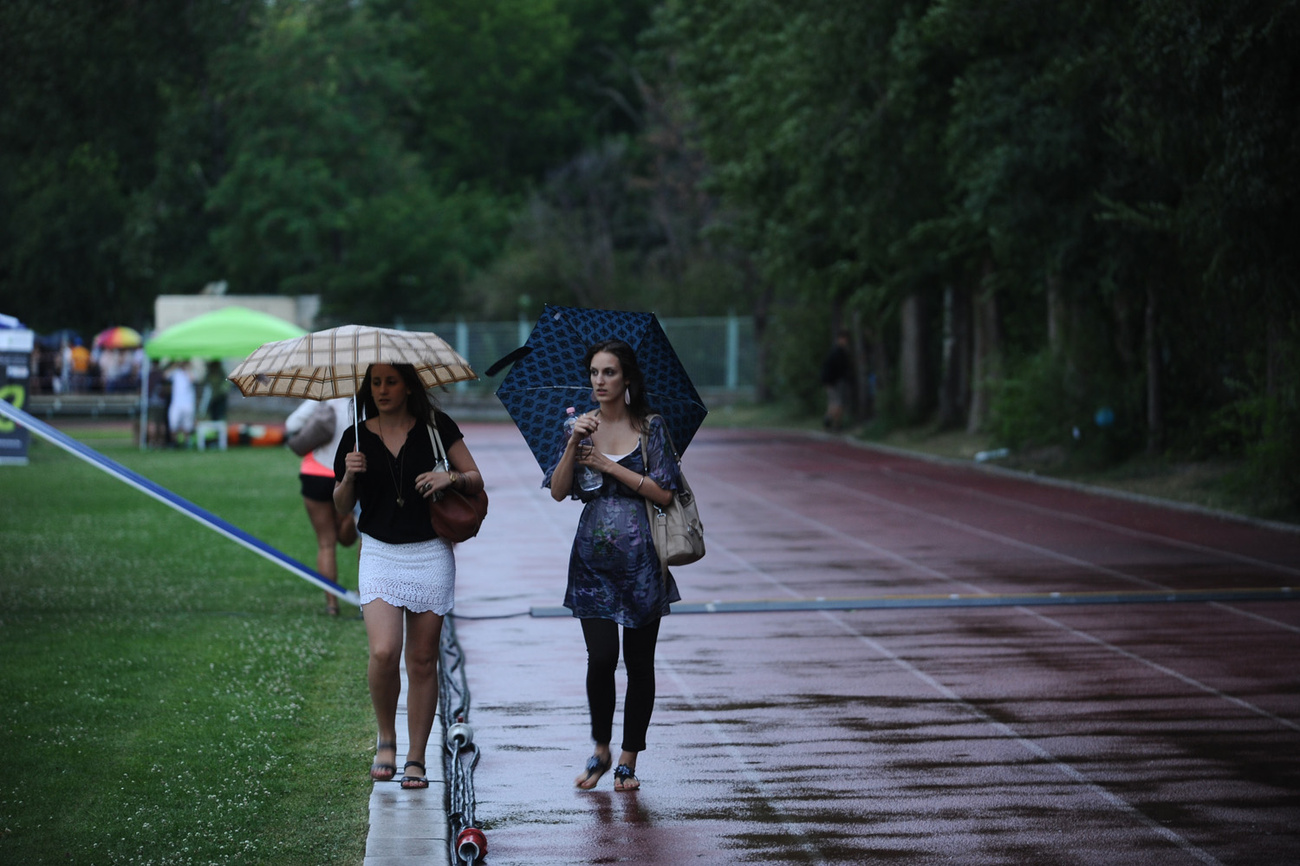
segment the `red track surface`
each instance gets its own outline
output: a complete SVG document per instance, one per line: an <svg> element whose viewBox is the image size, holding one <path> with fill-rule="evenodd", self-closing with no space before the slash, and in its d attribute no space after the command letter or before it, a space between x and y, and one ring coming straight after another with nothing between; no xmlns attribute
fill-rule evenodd
<svg viewBox="0 0 1300 866"><path fill-rule="evenodd" d="M644 788L636 794L616 794L607 775L596 792L576 792L571 784L590 751L583 680L585 654L576 620L509 615L560 604L579 504L551 502L533 458L512 426L466 425L468 440L488 482L492 509L481 537L460 547L457 614L481 759L475 772L476 819L487 832L489 866L604 863L1282 864L1300 861L1300 604L1284 601L995 606L671 615L660 633L657 710L638 769ZM687 601L1108 593L1300 587L1300 534L863 449L820 437L705 429L691 446L685 463L707 527L708 557L675 573Z"/></svg>

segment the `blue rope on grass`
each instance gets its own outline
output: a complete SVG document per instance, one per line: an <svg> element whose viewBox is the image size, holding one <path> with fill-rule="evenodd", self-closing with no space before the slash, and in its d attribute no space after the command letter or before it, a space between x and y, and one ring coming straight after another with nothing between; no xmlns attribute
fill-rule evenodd
<svg viewBox="0 0 1300 866"><path fill-rule="evenodd" d="M129 469L4 400L0 400L0 416L13 420L49 442L252 551L347 602L359 607L360 599L358 594L343 587L237 527Z"/></svg>

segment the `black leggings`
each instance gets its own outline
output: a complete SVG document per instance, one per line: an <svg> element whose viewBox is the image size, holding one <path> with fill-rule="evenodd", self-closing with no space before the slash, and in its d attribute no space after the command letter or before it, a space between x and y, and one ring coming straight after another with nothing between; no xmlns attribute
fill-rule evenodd
<svg viewBox="0 0 1300 866"><path fill-rule="evenodd" d="M655 700L654 656L661 619L657 619L648 625L640 628L623 627L623 653L628 682L625 704L622 750L639 753L647 748L645 740ZM588 654L587 685L593 740L599 744L610 743L616 699L615 672L619 656L619 625L611 620L597 619L581 619Z"/></svg>

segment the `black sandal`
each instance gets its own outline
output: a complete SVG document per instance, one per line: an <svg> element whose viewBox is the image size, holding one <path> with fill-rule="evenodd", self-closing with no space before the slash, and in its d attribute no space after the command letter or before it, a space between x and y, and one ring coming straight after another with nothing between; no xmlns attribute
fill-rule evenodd
<svg viewBox="0 0 1300 866"><path fill-rule="evenodd" d="M424 789L429 787L426 768L423 763L414 761L408 761L403 768L403 778L400 786L404 789ZM412 766L418 766L421 772L419 776L410 776L405 771Z"/></svg>
<svg viewBox="0 0 1300 866"><path fill-rule="evenodd" d="M639 789L640 785L640 781L636 777L634 769L625 764L620 764L616 769L614 774L615 778L615 791L633 791Z"/></svg>
<svg viewBox="0 0 1300 866"><path fill-rule="evenodd" d="M596 787L600 779L609 769L612 763L612 755L602 759L593 754L586 763L584 775L575 781L575 787L584 790L590 790Z"/></svg>
<svg viewBox="0 0 1300 866"><path fill-rule="evenodd" d="M370 776L372 780L384 782L392 780L396 773L396 768L395 764L387 763L379 763L377 753L376 755L376 762L372 763L370 770ZM389 742L377 741L376 752L382 749L392 749L396 752L396 742Z"/></svg>

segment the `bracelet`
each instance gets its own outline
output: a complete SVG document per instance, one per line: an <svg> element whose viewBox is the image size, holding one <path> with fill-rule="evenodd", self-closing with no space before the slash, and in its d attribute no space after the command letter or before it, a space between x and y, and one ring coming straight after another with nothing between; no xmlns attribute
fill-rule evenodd
<svg viewBox="0 0 1300 866"><path fill-rule="evenodd" d="M635 493L639 493L641 488L644 483L646 476L642 475L640 480L637 486L634 491Z"/></svg>
<svg viewBox="0 0 1300 866"><path fill-rule="evenodd" d="M450 478L449 487L454 489L456 483L460 476L456 471L452 470L449 474L449 480Z"/></svg>

